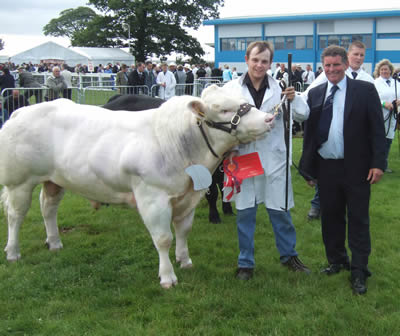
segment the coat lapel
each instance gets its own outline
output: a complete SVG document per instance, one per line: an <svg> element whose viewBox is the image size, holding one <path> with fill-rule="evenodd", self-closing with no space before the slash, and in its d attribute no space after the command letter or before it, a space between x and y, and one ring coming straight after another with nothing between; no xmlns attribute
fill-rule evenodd
<svg viewBox="0 0 400 336"><path fill-rule="evenodd" d="M350 114L353 103L354 89L354 84L353 86L354 81L347 77L347 87L345 100L344 117L344 122L345 124Z"/></svg>

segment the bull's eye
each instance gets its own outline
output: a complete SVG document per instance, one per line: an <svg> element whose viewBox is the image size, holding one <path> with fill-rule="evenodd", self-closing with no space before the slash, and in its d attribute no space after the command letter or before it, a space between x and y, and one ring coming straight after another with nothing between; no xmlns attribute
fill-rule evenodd
<svg viewBox="0 0 400 336"><path fill-rule="evenodd" d="M231 112L228 110L223 110L221 111L225 114Z"/></svg>

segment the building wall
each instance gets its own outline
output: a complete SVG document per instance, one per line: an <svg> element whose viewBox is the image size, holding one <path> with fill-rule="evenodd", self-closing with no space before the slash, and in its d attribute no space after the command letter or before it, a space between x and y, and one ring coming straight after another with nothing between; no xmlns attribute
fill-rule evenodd
<svg viewBox="0 0 400 336"><path fill-rule="evenodd" d="M321 65L320 57L324 48L331 43L339 44L347 48L352 40L361 38L367 46L364 68L367 72L372 73L376 63L386 57L396 66L400 66L400 11L395 10L394 17L389 17L393 11L372 13L366 12L323 15L310 15L307 19L288 17L277 18L277 17L266 18L265 22L250 23L258 18L243 18L236 20L237 24L226 24L229 20L222 20L223 24L215 24L215 64L222 66L227 63L230 67L236 66L240 73L247 69L244 59L245 51L248 44L255 40L267 40L274 44L275 48L274 61L271 68L275 69L275 62L287 64L287 53L293 53L293 63L300 63L304 69L306 64L311 64L314 70ZM298 42L306 39L306 46Z"/></svg>

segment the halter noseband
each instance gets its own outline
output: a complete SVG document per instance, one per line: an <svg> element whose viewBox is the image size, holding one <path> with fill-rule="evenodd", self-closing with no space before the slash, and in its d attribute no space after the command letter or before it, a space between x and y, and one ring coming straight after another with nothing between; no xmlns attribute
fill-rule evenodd
<svg viewBox="0 0 400 336"><path fill-rule="evenodd" d="M204 119L204 121L209 127L221 130L230 134L236 132L237 127L241 121L241 117L248 113L253 106L253 105L247 103L241 104L239 108L233 117L232 117L230 122L215 122L211 120ZM204 139L206 142L208 147L213 155L217 158L219 157L212 148L204 131L201 120L198 120L197 124L199 127ZM224 125L230 125L230 128L226 126Z"/></svg>

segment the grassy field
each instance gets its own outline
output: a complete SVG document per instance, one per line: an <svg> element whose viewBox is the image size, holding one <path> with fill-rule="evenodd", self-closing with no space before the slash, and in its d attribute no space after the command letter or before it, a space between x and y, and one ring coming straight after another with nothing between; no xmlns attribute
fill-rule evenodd
<svg viewBox="0 0 400 336"><path fill-rule="evenodd" d="M302 259L313 271L310 276L290 272L280 265L271 226L263 209L258 212L256 235L256 269L254 278L247 282L237 281L234 277L238 252L235 217L223 217L223 223L218 225L209 224L207 205L204 199L196 211L194 226L189 241L194 268L189 270L175 269L179 280L178 286L170 290L162 290L157 277L158 267L158 256L149 235L136 211L121 207L104 207L97 211L93 210L87 200L67 193L59 211L59 224L65 249L52 254L44 247L45 233L39 209L37 188L32 207L20 232L22 260L15 263L6 262L4 254L0 260L0 335L47 335L51 336L110 335L361 335L400 335L400 271L399 267L400 249L400 212L397 204L400 198L400 163L397 139L392 146L390 166L395 172L385 175L380 184L373 186L371 205L371 226L373 249L369 264L373 275L368 281L369 289L367 295L361 297L352 295L346 271L331 277L319 274L319 270L326 265L319 221L307 221L306 216L314 191L292 170L296 206L292 211L298 237L297 249ZM0 216L0 245L6 246L7 232L4 216ZM301 150L301 139L294 139L294 161L298 161ZM170 254L174 261L173 247Z"/></svg>

